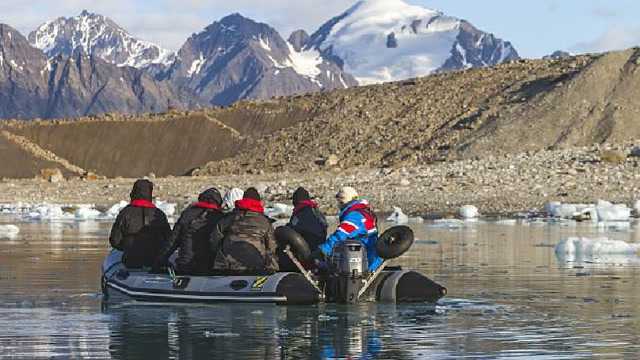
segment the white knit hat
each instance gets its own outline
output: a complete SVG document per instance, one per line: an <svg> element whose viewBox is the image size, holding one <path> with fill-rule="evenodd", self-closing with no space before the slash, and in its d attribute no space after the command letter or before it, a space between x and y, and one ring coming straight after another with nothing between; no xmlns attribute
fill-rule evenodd
<svg viewBox="0 0 640 360"><path fill-rule="evenodd" d="M226 211L230 211L234 209L235 207L235 201L239 200L243 198L244 192L243 190L237 188L233 188L226 193L223 199L223 209Z"/></svg>
<svg viewBox="0 0 640 360"><path fill-rule="evenodd" d="M342 205L344 205L352 201L357 199L359 196L356 189L355 189L351 187L342 187L336 195L336 198L338 202Z"/></svg>

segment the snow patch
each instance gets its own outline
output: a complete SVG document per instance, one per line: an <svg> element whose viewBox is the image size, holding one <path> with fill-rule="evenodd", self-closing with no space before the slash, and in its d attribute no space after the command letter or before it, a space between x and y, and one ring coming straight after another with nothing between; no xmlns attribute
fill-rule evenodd
<svg viewBox="0 0 640 360"><path fill-rule="evenodd" d="M199 74L204 63L205 63L205 59L203 54L201 52L199 58L193 61L191 66L189 70L188 71L188 76L192 76L195 74Z"/></svg>
<svg viewBox="0 0 640 360"><path fill-rule="evenodd" d="M596 239L572 237L561 241L555 248L555 253L560 260L566 262L593 262L608 263L612 261L617 263L615 256L629 256L637 258L637 254L640 249L640 244L634 244L616 240L611 240L607 238L600 238Z"/></svg>
<svg viewBox="0 0 640 360"><path fill-rule="evenodd" d="M258 41L259 41L260 46L265 50L269 52L273 51L272 50L269 44L268 39L263 39L261 36Z"/></svg>

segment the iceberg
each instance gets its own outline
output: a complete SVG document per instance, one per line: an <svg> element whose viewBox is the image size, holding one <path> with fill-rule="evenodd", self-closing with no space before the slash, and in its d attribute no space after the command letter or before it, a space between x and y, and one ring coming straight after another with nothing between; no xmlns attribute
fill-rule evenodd
<svg viewBox="0 0 640 360"><path fill-rule="evenodd" d="M597 217L599 221L606 222L610 221L613 222L618 222L629 221L631 217L631 209L623 204L612 204L608 202L604 201L599 201L596 207Z"/></svg>
<svg viewBox="0 0 640 360"><path fill-rule="evenodd" d="M624 257L630 257L640 261L637 254L640 249L640 244L635 244L617 240L611 240L607 238L596 238L598 239L572 237L559 242L555 248L555 254L561 261L568 262L585 262L608 263L627 263L631 262ZM621 256L623 261L618 260Z"/></svg>
<svg viewBox="0 0 640 360"><path fill-rule="evenodd" d="M462 219L474 219L478 217L479 216L479 212L478 208L472 205L464 205L466 206L462 206L459 210L459 214Z"/></svg>
<svg viewBox="0 0 640 360"><path fill-rule="evenodd" d="M3 237L11 238L16 236L19 234L20 230L18 226L9 224L10 225L0 225L0 238L5 238Z"/></svg>
<svg viewBox="0 0 640 360"><path fill-rule="evenodd" d="M290 217L293 213L294 207L286 204L277 203L269 207L265 211L265 215L272 218L286 218Z"/></svg>
<svg viewBox="0 0 640 360"><path fill-rule="evenodd" d="M631 216L631 209L623 204L613 204L609 202L600 200L595 204L565 204L558 202L550 202L545 205L545 212L551 217L565 219L588 219L595 222L620 222L629 221Z"/></svg>
<svg viewBox="0 0 640 360"><path fill-rule="evenodd" d="M407 224L409 221L409 217L405 214L404 213L401 208L397 207L393 207L394 211L386 220L390 222L393 222L397 224Z"/></svg>

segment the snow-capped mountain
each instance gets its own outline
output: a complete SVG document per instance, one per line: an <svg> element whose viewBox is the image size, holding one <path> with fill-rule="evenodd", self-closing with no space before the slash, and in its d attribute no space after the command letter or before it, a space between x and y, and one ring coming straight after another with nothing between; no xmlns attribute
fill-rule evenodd
<svg viewBox="0 0 640 360"><path fill-rule="evenodd" d="M241 99L254 98L268 98L307 92L349 87L357 84L352 77L344 73L336 63L324 58L320 52L315 50L297 51L295 46L282 38L278 32L267 24L259 23L238 14L233 14L213 23L203 31L190 37L178 53L176 61L166 75L181 86L189 88L206 101L215 105L226 105Z"/></svg>
<svg viewBox="0 0 640 360"><path fill-rule="evenodd" d="M156 80L144 70L130 67L119 67L103 60L96 56L89 56L79 47L68 56L61 54L49 59L43 51L32 46L24 36L8 25L0 24L0 118L17 118L21 119L65 117L99 114L110 112L137 113L165 111L169 104L176 107L186 107L192 105L186 96L175 91L172 84Z"/></svg>
<svg viewBox="0 0 640 360"><path fill-rule="evenodd" d="M466 21L451 17L437 11L418 6L411 5L401 0L363 0L358 2L344 13L330 20L311 36L303 51L320 51L327 57L332 57L342 62L344 71L355 76L359 83L368 84L399 80L427 75L435 72L492 65L519 58L517 51L511 44L479 30Z"/></svg>
<svg viewBox="0 0 640 360"><path fill-rule="evenodd" d="M80 49L87 54L97 56L110 63L120 66L129 66L141 68L154 64L170 65L173 61L175 54L152 43L135 38L109 18L96 14L91 13L85 10L78 16L67 18L62 17L42 25L28 36L29 42L34 46L42 50L50 57L54 57L58 55L69 56L76 50Z"/></svg>

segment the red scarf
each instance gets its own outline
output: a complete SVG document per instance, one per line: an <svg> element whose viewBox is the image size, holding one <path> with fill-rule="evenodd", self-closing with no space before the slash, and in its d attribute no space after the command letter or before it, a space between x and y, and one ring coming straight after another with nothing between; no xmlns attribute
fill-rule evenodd
<svg viewBox="0 0 640 360"><path fill-rule="evenodd" d="M264 213L264 207L262 202L258 200L248 198L244 198L235 202L235 207L238 209L242 210L255 212L260 213Z"/></svg>
<svg viewBox="0 0 640 360"><path fill-rule="evenodd" d="M201 201L194 203L193 206L198 208L214 210L220 210L221 208L218 204L205 202L204 201Z"/></svg>
<svg viewBox="0 0 640 360"><path fill-rule="evenodd" d="M147 208L156 208L156 207L153 202L147 200L141 199L136 199L131 201L130 205L134 207Z"/></svg>
<svg viewBox="0 0 640 360"><path fill-rule="evenodd" d="M318 205L315 201L311 200L303 200L296 205L293 211L293 213L294 215L298 213L303 210L303 209L308 207L312 208L316 208L319 206Z"/></svg>

